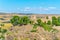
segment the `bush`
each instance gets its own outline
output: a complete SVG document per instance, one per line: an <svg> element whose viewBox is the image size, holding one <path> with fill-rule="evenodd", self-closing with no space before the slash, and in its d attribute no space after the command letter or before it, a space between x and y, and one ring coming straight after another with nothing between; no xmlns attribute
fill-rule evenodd
<svg viewBox="0 0 60 40"><path fill-rule="evenodd" d="M2 29L2 33L6 33L8 31L6 29Z"/></svg>
<svg viewBox="0 0 60 40"><path fill-rule="evenodd" d="M35 38L34 40L36 40Z"/></svg>
<svg viewBox="0 0 60 40"><path fill-rule="evenodd" d="M23 22L24 25L28 24L30 21L30 20L27 16L23 16L22 18Z"/></svg>
<svg viewBox="0 0 60 40"><path fill-rule="evenodd" d="M21 17L17 16L13 16L13 18L9 21L14 25L12 26L19 25L25 25L29 23L30 21L30 19L26 16Z"/></svg>
<svg viewBox="0 0 60 40"><path fill-rule="evenodd" d="M39 26L35 23L33 27L33 29L35 29Z"/></svg>
<svg viewBox="0 0 60 40"><path fill-rule="evenodd" d="M20 18L19 16L13 16L13 18L9 21L14 25L12 26L18 25L18 22Z"/></svg>
<svg viewBox="0 0 60 40"><path fill-rule="evenodd" d="M31 32L36 32L37 30L36 29L32 29Z"/></svg>
<svg viewBox="0 0 60 40"><path fill-rule="evenodd" d="M0 29L0 34L1 32L1 27Z"/></svg>
<svg viewBox="0 0 60 40"><path fill-rule="evenodd" d="M52 18L52 24L58 26L60 26L60 21L59 23L60 18L58 16L58 20L54 15Z"/></svg>
<svg viewBox="0 0 60 40"><path fill-rule="evenodd" d="M58 21L60 24L60 17L58 17Z"/></svg>
<svg viewBox="0 0 60 40"><path fill-rule="evenodd" d="M53 30L52 29L50 26L44 23L42 23L42 28L43 26L44 30L49 31Z"/></svg>
<svg viewBox="0 0 60 40"><path fill-rule="evenodd" d="M7 32L7 30L5 29L0 28L0 33L4 33L3 34Z"/></svg>
<svg viewBox="0 0 60 40"><path fill-rule="evenodd" d="M60 26L60 17L56 18L54 15L52 18L52 24L58 26Z"/></svg>
<svg viewBox="0 0 60 40"><path fill-rule="evenodd" d="M42 21L40 20L42 19L37 19L37 24L41 26Z"/></svg>
<svg viewBox="0 0 60 40"><path fill-rule="evenodd" d="M35 22L30 20L30 24L35 24L33 23Z"/></svg>
<svg viewBox="0 0 60 40"><path fill-rule="evenodd" d="M6 20L4 18L0 18L0 20Z"/></svg>
<svg viewBox="0 0 60 40"><path fill-rule="evenodd" d="M46 23L49 25L51 25L51 21L50 20Z"/></svg>
<svg viewBox="0 0 60 40"><path fill-rule="evenodd" d="M2 34L0 37L1 40L5 40L5 38Z"/></svg>
<svg viewBox="0 0 60 40"><path fill-rule="evenodd" d="M48 19L48 16L46 16L46 19Z"/></svg>
<svg viewBox="0 0 60 40"><path fill-rule="evenodd" d="M4 26L4 24L1 24L1 26Z"/></svg>

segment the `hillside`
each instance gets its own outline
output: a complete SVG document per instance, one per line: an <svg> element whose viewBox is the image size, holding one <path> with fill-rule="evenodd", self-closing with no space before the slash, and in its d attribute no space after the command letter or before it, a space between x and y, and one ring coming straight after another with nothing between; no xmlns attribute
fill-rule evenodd
<svg viewBox="0 0 60 40"><path fill-rule="evenodd" d="M0 15L0 39L5 40L60 40L60 20L59 22L60 18L60 15L53 15L49 14L51 15L48 14L44 15L46 14L39 14L41 15L36 14L32 15L26 15L12 14L7 14L5 15Z"/></svg>

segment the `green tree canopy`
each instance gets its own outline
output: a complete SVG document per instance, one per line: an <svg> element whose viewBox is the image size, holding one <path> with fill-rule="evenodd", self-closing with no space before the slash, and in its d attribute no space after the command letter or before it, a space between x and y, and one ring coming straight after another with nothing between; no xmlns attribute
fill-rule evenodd
<svg viewBox="0 0 60 40"><path fill-rule="evenodd" d="M17 25L25 25L29 23L30 21L30 19L26 16L21 17L17 16L13 16L13 17L10 21L14 26Z"/></svg>
<svg viewBox="0 0 60 40"><path fill-rule="evenodd" d="M22 18L23 22L24 25L28 24L30 21L30 20L27 16L23 16Z"/></svg>
<svg viewBox="0 0 60 40"><path fill-rule="evenodd" d="M56 18L54 15L52 18L52 24L58 26L60 26L60 17Z"/></svg>
<svg viewBox="0 0 60 40"><path fill-rule="evenodd" d="M37 24L41 26L42 20L41 19L37 19Z"/></svg>
<svg viewBox="0 0 60 40"><path fill-rule="evenodd" d="M19 16L13 16L13 18L9 21L14 25L18 25L18 22L20 18Z"/></svg>
<svg viewBox="0 0 60 40"><path fill-rule="evenodd" d="M48 16L46 16L46 19L48 19Z"/></svg>
<svg viewBox="0 0 60 40"><path fill-rule="evenodd" d="M60 24L60 17L58 17L58 21Z"/></svg>
<svg viewBox="0 0 60 40"><path fill-rule="evenodd" d="M47 23L49 25L51 25L51 21L49 19Z"/></svg>
<svg viewBox="0 0 60 40"><path fill-rule="evenodd" d="M53 25L57 25L58 20L57 19L54 15L52 18L52 23Z"/></svg>

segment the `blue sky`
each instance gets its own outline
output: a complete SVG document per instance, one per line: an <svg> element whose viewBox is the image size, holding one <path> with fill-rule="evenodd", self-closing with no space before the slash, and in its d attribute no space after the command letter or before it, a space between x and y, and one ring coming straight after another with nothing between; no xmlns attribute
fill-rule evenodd
<svg viewBox="0 0 60 40"><path fill-rule="evenodd" d="M12 12L15 13L13 12L18 13L33 13L46 14L59 14L60 12L60 0L0 0L0 12L10 12L10 13Z"/></svg>

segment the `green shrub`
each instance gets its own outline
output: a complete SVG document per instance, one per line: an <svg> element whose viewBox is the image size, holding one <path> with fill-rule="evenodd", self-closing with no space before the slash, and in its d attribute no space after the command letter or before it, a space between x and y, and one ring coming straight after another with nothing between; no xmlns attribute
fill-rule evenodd
<svg viewBox="0 0 60 40"><path fill-rule="evenodd" d="M30 20L30 24L35 24L33 23L35 22Z"/></svg>
<svg viewBox="0 0 60 40"><path fill-rule="evenodd" d="M54 15L52 18L52 23L53 25L60 26L60 21L59 23L60 17L58 17L58 20Z"/></svg>
<svg viewBox="0 0 60 40"><path fill-rule="evenodd" d="M6 20L4 18L0 18L0 20Z"/></svg>
<svg viewBox="0 0 60 40"><path fill-rule="evenodd" d="M51 21L50 20L46 23L49 25L51 25Z"/></svg>
<svg viewBox="0 0 60 40"><path fill-rule="evenodd" d="M1 32L1 27L0 29L0 34Z"/></svg>
<svg viewBox="0 0 60 40"><path fill-rule="evenodd" d="M33 29L35 29L39 26L35 23L33 27Z"/></svg>
<svg viewBox="0 0 60 40"><path fill-rule="evenodd" d="M17 16L13 16L13 18L9 21L14 25L12 26L19 25L27 25L30 21L30 19L26 16L21 17Z"/></svg>
<svg viewBox="0 0 60 40"><path fill-rule="evenodd" d="M53 16L52 19L52 24L55 25L56 24L56 20L57 20L55 16Z"/></svg>
<svg viewBox="0 0 60 40"><path fill-rule="evenodd" d="M37 19L37 24L41 26L42 20L41 19Z"/></svg>
<svg viewBox="0 0 60 40"><path fill-rule="evenodd" d="M30 21L30 20L27 16L23 16L22 18L23 22L24 25L28 24Z"/></svg>
<svg viewBox="0 0 60 40"><path fill-rule="evenodd" d="M51 31L53 29L48 25L43 23L42 26L46 31Z"/></svg>
<svg viewBox="0 0 60 40"><path fill-rule="evenodd" d="M4 24L1 24L1 26L4 26Z"/></svg>
<svg viewBox="0 0 60 40"><path fill-rule="evenodd" d="M5 40L5 38L2 34L0 37L1 40Z"/></svg>
<svg viewBox="0 0 60 40"><path fill-rule="evenodd" d="M48 19L48 16L46 16L46 19Z"/></svg>
<svg viewBox="0 0 60 40"><path fill-rule="evenodd" d="M20 18L19 16L13 16L13 18L9 21L14 25L12 26L18 25L18 22Z"/></svg>
<svg viewBox="0 0 60 40"><path fill-rule="evenodd" d="M58 21L60 24L60 17L58 17Z"/></svg>
<svg viewBox="0 0 60 40"><path fill-rule="evenodd" d="M37 30L36 29L32 29L31 32L36 32Z"/></svg>
<svg viewBox="0 0 60 40"><path fill-rule="evenodd" d="M36 40L35 38L34 40Z"/></svg>
<svg viewBox="0 0 60 40"><path fill-rule="evenodd" d="M0 33L4 33L3 34L7 32L7 30L5 29L0 28Z"/></svg>

